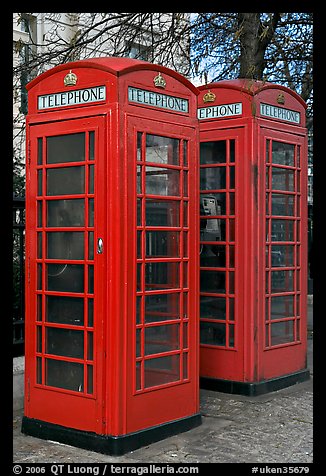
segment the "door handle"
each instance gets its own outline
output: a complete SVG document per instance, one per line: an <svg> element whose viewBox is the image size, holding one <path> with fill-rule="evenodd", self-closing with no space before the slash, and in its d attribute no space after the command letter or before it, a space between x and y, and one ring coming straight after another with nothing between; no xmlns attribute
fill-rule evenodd
<svg viewBox="0 0 326 476"><path fill-rule="evenodd" d="M103 252L103 240L102 238L98 238L97 243L97 254L102 254Z"/></svg>

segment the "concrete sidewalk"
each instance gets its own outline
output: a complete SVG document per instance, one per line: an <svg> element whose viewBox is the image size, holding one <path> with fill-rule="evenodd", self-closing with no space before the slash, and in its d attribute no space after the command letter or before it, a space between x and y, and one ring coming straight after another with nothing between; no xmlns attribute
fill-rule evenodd
<svg viewBox="0 0 326 476"><path fill-rule="evenodd" d="M202 425L186 432L165 439L121 456L105 455L49 441L41 440L21 433L22 411L16 411L14 415L13 446L15 463L171 463L292 463L296 464L313 462L313 354L312 300L310 300L308 315L308 367L311 376L309 380L278 391L255 397L248 397L204 390L200 391L201 403Z"/></svg>

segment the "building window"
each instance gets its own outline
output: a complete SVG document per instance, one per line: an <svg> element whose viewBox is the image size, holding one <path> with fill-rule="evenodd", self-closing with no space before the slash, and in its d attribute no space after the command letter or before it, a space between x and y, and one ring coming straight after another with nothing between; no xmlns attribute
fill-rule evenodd
<svg viewBox="0 0 326 476"><path fill-rule="evenodd" d="M146 46L138 43L131 42L127 44L127 54L129 57L146 61L150 61L152 54L152 49L150 46Z"/></svg>

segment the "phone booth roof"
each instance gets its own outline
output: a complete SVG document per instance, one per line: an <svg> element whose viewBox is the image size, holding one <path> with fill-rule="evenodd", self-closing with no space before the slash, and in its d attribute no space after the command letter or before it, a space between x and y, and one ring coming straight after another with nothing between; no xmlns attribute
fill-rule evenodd
<svg viewBox="0 0 326 476"><path fill-rule="evenodd" d="M39 83L55 73L68 69L79 68L87 68L96 69L108 72L116 76L120 76L133 71L144 70L153 70L161 72L173 77L174 77L180 81L197 95L199 94L198 90L192 83L179 73L167 67L141 60L125 57L116 57L112 56L110 57L102 57L79 60L58 65L46 71L35 78L26 85L26 89L29 90L34 87Z"/></svg>
<svg viewBox="0 0 326 476"><path fill-rule="evenodd" d="M222 108L233 105L235 101L241 102L241 113L244 117L253 116L282 121L304 127L305 125L305 111L307 105L300 95L294 91L282 85L264 81L245 79L237 79L233 80L224 80L200 86L198 88L200 92L198 98L198 108L206 109L202 113L198 112L198 119L220 119L229 117L240 116L240 114L218 114L222 111L212 111L215 106ZM297 112L301 113L296 116Z"/></svg>
<svg viewBox="0 0 326 476"><path fill-rule="evenodd" d="M52 112L79 106L90 106L123 101L122 96L118 95L118 90L126 87L126 80L134 82L137 87L147 86L152 90L159 92L169 91L174 96L179 93L195 98L199 95L199 90L186 78L178 72L164 66L131 58L110 56L80 60L58 65L46 71L28 83L26 87L29 94L29 114ZM83 100L84 97L96 96L95 88L99 88L97 99L91 100ZM191 112L190 116L195 115L195 102L191 107ZM77 104L72 97L77 95L80 99ZM157 78L162 83L154 83ZM169 82L162 78L169 78Z"/></svg>

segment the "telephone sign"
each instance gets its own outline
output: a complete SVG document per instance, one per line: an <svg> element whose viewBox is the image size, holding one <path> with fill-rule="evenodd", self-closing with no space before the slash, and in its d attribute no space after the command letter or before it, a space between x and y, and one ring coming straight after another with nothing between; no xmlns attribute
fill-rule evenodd
<svg viewBox="0 0 326 476"><path fill-rule="evenodd" d="M59 93L55 93L38 96L38 110L53 108L84 104L92 103L100 101L104 101L106 98L106 86L96 86L98 87L86 88L77 90L69 91L64 91Z"/></svg>

